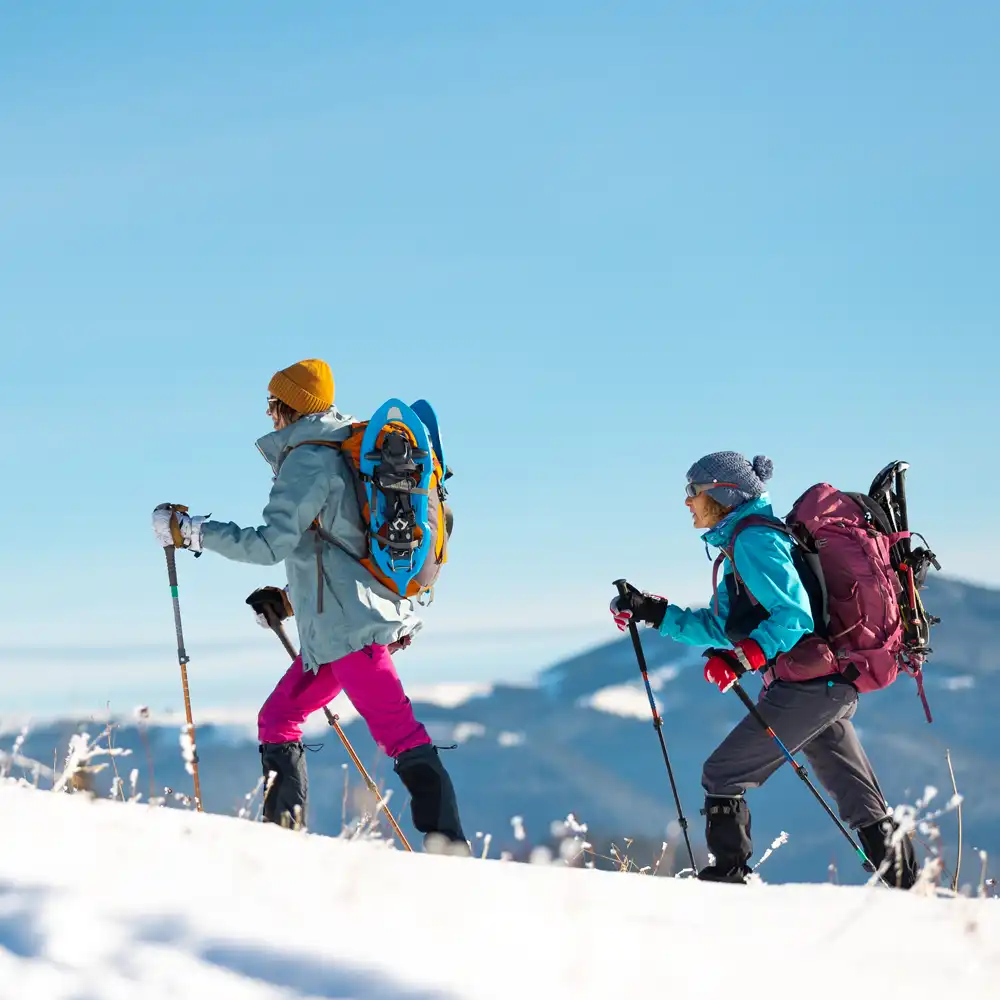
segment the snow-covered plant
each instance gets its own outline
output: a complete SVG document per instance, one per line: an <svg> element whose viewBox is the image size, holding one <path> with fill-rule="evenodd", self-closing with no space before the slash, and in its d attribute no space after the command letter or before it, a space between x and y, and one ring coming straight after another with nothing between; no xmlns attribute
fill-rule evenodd
<svg viewBox="0 0 1000 1000"><path fill-rule="evenodd" d="M988 867L988 855L985 850L979 849L977 853L980 859L981 867L977 896L984 898L996 895L997 879L992 879L987 877Z"/></svg>
<svg viewBox="0 0 1000 1000"><path fill-rule="evenodd" d="M564 820L553 822L550 827L550 833L557 842L557 852L560 859L567 866L577 867L586 862L586 853L592 849L592 845L588 842L587 837L588 828L587 824L580 822L573 813L569 813Z"/></svg>
<svg viewBox="0 0 1000 1000"><path fill-rule="evenodd" d="M382 829L383 812L388 809L393 793L392 789L388 789L372 778L375 786L372 790L364 781L352 788L350 782L350 770L346 764L341 764L344 774L344 785L342 807L342 817L340 837L347 840L361 840L382 842L387 846L393 846L395 839L393 833L390 838L391 826L388 831ZM348 814L353 809L352 818Z"/></svg>
<svg viewBox="0 0 1000 1000"><path fill-rule="evenodd" d="M237 817L241 819L248 819L252 810L254 800L263 787L265 779L262 775L251 790L244 795L243 804L238 811Z"/></svg>
<svg viewBox="0 0 1000 1000"><path fill-rule="evenodd" d="M26 775L31 774L31 780L21 779L22 783L32 785L37 788L43 776L54 783L56 779L56 773L52 768L22 754L23 745L30 730L30 726L26 725L21 728L12 746L10 752L0 751L0 779L9 779L14 766L18 768Z"/></svg>
<svg viewBox="0 0 1000 1000"><path fill-rule="evenodd" d="M54 782L52 791L61 792L68 790L93 792L93 776L108 767L107 761L96 764L90 763L97 758L104 756L108 757L113 767L115 758L131 755L132 750L125 748L117 748L112 745L112 736L113 726L109 724L93 743L88 733L84 732L73 734L70 739L63 769ZM116 792L120 790L120 782L112 787ZM100 745L102 738L107 740L107 746Z"/></svg>
<svg viewBox="0 0 1000 1000"><path fill-rule="evenodd" d="M149 771L149 792L151 802L154 795L155 781L154 765L152 751L147 732L147 726L150 716L149 706L142 705L135 708L133 714L136 721L136 728L143 745Z"/></svg>
<svg viewBox="0 0 1000 1000"><path fill-rule="evenodd" d="M661 844L660 854L658 855L652 870L654 876L658 874L661 865L668 852L668 843L665 839Z"/></svg>
<svg viewBox="0 0 1000 1000"><path fill-rule="evenodd" d="M196 747L192 727L186 723L180 727L179 741L186 772L190 775L194 776L194 765L197 759L196 754Z"/></svg>
<svg viewBox="0 0 1000 1000"><path fill-rule="evenodd" d="M943 816L960 808L963 798L956 790L943 806L933 811L928 810L929 805L938 796L938 788L929 784L914 804L900 804L890 811L895 824L885 859L868 880L867 885L875 885L886 875L892 876L890 869L895 864L901 863L902 855L900 848L904 838L914 839L922 843L928 853L912 891L918 894L933 894L942 877L948 870L943 857L941 832L937 821Z"/></svg>
<svg viewBox="0 0 1000 1000"><path fill-rule="evenodd" d="M260 819L267 799L272 790L275 781L277 777L277 772L273 770L269 770L267 774L264 778L265 783L260 805L257 813L256 820Z"/></svg>
<svg viewBox="0 0 1000 1000"><path fill-rule="evenodd" d="M9 755L5 755L0 762L0 777L8 777L12 766L20 756L20 752L29 731L29 727L25 725L21 729L13 744Z"/></svg>
<svg viewBox="0 0 1000 1000"><path fill-rule="evenodd" d="M770 845L758 861L752 868L755 873L760 867L775 851L788 842L789 834L785 831L781 831L778 837L773 840Z"/></svg>
<svg viewBox="0 0 1000 1000"><path fill-rule="evenodd" d="M480 858L484 860L487 858L492 839L492 834L490 833L476 832L475 837L476 840L482 840L483 844Z"/></svg>

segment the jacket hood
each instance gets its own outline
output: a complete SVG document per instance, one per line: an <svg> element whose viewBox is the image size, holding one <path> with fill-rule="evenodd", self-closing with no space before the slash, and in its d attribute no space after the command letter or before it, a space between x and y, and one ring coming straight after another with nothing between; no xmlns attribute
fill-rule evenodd
<svg viewBox="0 0 1000 1000"><path fill-rule="evenodd" d="M255 444L276 473L282 455L286 450L308 440L320 440L338 442L346 440L350 433L354 418L341 412L335 407L320 413L304 415L288 426L259 438Z"/></svg>
<svg viewBox="0 0 1000 1000"><path fill-rule="evenodd" d="M728 514L717 524L702 535L702 539L707 545L718 548L723 548L727 547L732 538L735 527L744 518L753 515L775 518L769 497L766 493L753 500L747 502L736 508Z"/></svg>

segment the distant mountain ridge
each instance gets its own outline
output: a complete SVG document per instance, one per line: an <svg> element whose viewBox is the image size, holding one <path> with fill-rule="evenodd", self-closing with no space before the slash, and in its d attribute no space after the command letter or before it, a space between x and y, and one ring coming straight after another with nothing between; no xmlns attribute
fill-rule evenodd
<svg viewBox="0 0 1000 1000"><path fill-rule="evenodd" d="M534 685L471 686L466 695L413 701L439 746L458 745L456 750L441 750L457 785L467 834L492 833L494 849L524 849L513 833L511 817L522 817L529 842L545 841L551 824L571 813L607 838L643 837L655 844L668 833L676 844L675 810L631 643L623 636L542 670ZM935 724L927 725L912 680L902 677L888 690L863 696L855 720L890 802L915 801L929 784L940 789L938 805L952 795L944 751L950 750L964 806L965 844L1000 856L1000 658L996 644L1000 592L936 577L925 590L926 605L943 620L933 633L934 653L926 670L926 686ZM643 629L642 640L664 722L664 733L693 840L702 841L700 770L703 761L744 712L734 695L721 695L702 680L700 652ZM836 864L842 881L860 881L864 877L833 825L786 767L750 796L757 855L783 829L791 838L767 863L767 880L824 880L829 863ZM234 813L261 775L253 732L204 723L197 731L204 800L212 811ZM312 727L308 741L324 747L309 756L311 798L310 827L317 832L337 833L341 824L345 753L333 732ZM176 726L150 725L145 734L157 784L189 791L190 779L183 771ZM406 801L388 760L378 753L363 724L345 713L345 729L365 764L393 790L396 810ZM75 722L66 720L30 730L21 753L47 763L62 755ZM148 773L146 745L132 720L122 720L115 743L135 750L127 765L140 768L139 788L144 791ZM942 819L946 853L954 858L954 817Z"/></svg>

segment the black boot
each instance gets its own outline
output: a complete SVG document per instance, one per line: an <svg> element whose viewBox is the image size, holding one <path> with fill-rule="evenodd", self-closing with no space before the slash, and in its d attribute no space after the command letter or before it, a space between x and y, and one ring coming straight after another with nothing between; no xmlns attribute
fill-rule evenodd
<svg viewBox="0 0 1000 1000"><path fill-rule="evenodd" d="M706 796L705 807L702 812L706 817L706 840L709 851L715 856L715 863L700 870L697 877L702 880L743 883L751 870L746 864L752 853L750 812L743 797Z"/></svg>
<svg viewBox="0 0 1000 1000"><path fill-rule="evenodd" d="M914 885L919 876L920 869L910 837L903 835L898 845L892 847L892 838L898 826L890 816L880 821L858 829L857 834L869 859L879 870L889 858L881 877L889 886L908 890Z"/></svg>
<svg viewBox="0 0 1000 1000"><path fill-rule="evenodd" d="M275 822L292 829L306 828L308 780L302 742L286 742L282 743L263 743L259 745L266 788L263 811L264 822ZM267 785L268 773L276 772L269 789Z"/></svg>
<svg viewBox="0 0 1000 1000"><path fill-rule="evenodd" d="M394 770L410 794L413 826L424 835L424 848L430 852L469 856L471 852L461 826L454 787L434 745L426 744L403 752L395 759Z"/></svg>

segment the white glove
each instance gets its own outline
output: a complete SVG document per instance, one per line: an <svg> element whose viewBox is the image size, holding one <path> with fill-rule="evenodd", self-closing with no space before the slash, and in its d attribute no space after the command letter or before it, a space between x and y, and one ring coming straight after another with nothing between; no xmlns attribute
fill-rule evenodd
<svg viewBox="0 0 1000 1000"><path fill-rule="evenodd" d="M192 517L187 514L187 509L179 505L161 504L154 509L152 516L152 524L155 536L162 546L167 547L172 546L189 549L194 552L202 552L202 526L209 517L203 516Z"/></svg>

